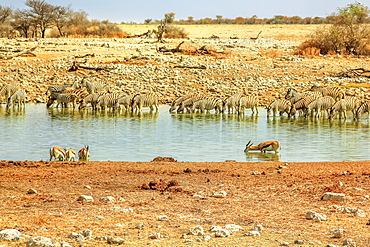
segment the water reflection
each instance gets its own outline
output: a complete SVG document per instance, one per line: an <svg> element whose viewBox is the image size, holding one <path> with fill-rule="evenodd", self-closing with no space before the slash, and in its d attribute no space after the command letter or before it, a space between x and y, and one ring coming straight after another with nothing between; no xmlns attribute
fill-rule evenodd
<svg viewBox="0 0 370 247"><path fill-rule="evenodd" d="M329 120L325 118L289 118L285 116L267 117L263 110L257 115L246 114L242 115L234 114L187 114L168 113L169 106L160 106L159 111L155 112L146 111L139 113L128 111L100 111L54 108L46 108L44 104L36 105L28 104L26 110L14 108L8 109L0 106L0 124L2 128L2 141L0 145L0 159L9 160L32 160L49 159L48 149L53 146L69 147L77 149L89 144L91 151L91 160L142 161L149 161L158 156L168 156L180 161L222 161L226 160L249 161L332 161L355 160L370 160L370 153L362 150L370 150L369 119L363 119L359 121L337 119ZM278 154L254 152L244 153L245 144L250 140L255 143L271 140L277 140L282 144Z"/></svg>
<svg viewBox="0 0 370 247"><path fill-rule="evenodd" d="M261 152L257 151L259 152L245 152L247 162L248 161L254 162L257 161L278 161L280 160L280 156L279 153L271 153L267 152L265 153Z"/></svg>

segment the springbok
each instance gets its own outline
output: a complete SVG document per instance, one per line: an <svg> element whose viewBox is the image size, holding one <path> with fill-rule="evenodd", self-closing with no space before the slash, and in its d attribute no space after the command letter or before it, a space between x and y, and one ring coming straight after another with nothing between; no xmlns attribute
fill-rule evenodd
<svg viewBox="0 0 370 247"><path fill-rule="evenodd" d="M53 157L54 157L54 161L58 160L60 161L64 161L66 158L66 150L62 148L58 147L52 147L50 150L50 160L51 162Z"/></svg>
<svg viewBox="0 0 370 247"><path fill-rule="evenodd" d="M90 156L89 147L88 145L85 145L85 147L80 149L78 153L79 160L86 161L88 161Z"/></svg>
<svg viewBox="0 0 370 247"><path fill-rule="evenodd" d="M254 150L258 150L262 152L266 153L266 151L275 151L275 153L278 153L278 150L280 146L280 143L277 141L270 141L262 142L259 144L255 146L253 146L253 142L252 144L250 140L246 145L244 152L248 152Z"/></svg>
<svg viewBox="0 0 370 247"><path fill-rule="evenodd" d="M75 151L72 149L67 149L66 152L66 160L69 161L73 161L71 160L75 161L76 155L76 151Z"/></svg>

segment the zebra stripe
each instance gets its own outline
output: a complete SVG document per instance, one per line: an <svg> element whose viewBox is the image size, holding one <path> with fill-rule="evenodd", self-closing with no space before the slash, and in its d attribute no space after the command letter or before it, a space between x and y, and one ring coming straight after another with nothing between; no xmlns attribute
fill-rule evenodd
<svg viewBox="0 0 370 247"><path fill-rule="evenodd" d="M221 113L222 111L223 102L221 99L217 98L212 98L214 99L202 99L195 102L193 104L191 107L191 111L194 112L196 111L194 110L198 110L203 113L205 111L208 113L212 110L214 109L216 113Z"/></svg>
<svg viewBox="0 0 370 247"><path fill-rule="evenodd" d="M204 95L197 95L193 97L191 97L181 102L177 110L178 113L183 112L186 108L189 113L190 111L190 109L194 102L195 102L202 99L206 99L207 97Z"/></svg>
<svg viewBox="0 0 370 247"><path fill-rule="evenodd" d="M239 105L238 112L240 114L244 114L244 110L249 108L252 110L252 114L258 114L258 110L259 100L256 96L243 96L245 97L241 97L238 104Z"/></svg>
<svg viewBox="0 0 370 247"><path fill-rule="evenodd" d="M173 101L169 110L169 112L171 112L175 111L179 107L182 102L190 98L198 96L195 94L188 94L190 95L181 96L176 99Z"/></svg>
<svg viewBox="0 0 370 247"><path fill-rule="evenodd" d="M12 105L13 103L17 103L18 107L21 107L23 104L23 107L25 107L26 95L26 91L24 89L20 89L14 93L13 94L13 95L8 98L7 103L7 107L13 106Z"/></svg>
<svg viewBox="0 0 370 247"><path fill-rule="evenodd" d="M56 93L61 93L65 90L74 89L80 88L80 85L78 81L77 81L72 84L57 85L53 85L49 86L47 90L46 95Z"/></svg>
<svg viewBox="0 0 370 247"><path fill-rule="evenodd" d="M19 84L17 83L11 83L9 84L5 84L1 87L0 92L0 96L5 97L7 99L17 91L19 90Z"/></svg>
<svg viewBox="0 0 370 247"><path fill-rule="evenodd" d="M61 105L63 109L64 108L68 107L68 104L71 102L74 109L76 103L77 95L73 93L64 93L66 94L58 93L53 93L50 97L47 103L47 107L49 107L55 102L53 101L57 101L57 103L56 107L58 108L60 104Z"/></svg>
<svg viewBox="0 0 370 247"><path fill-rule="evenodd" d="M280 117L283 113L287 113L289 118L293 112L295 115L295 112L290 110L295 107L292 107L292 103L288 100L282 99L284 100L277 100L271 103L267 108L267 116L269 117L271 110L273 114L273 116L276 116L276 113L279 112Z"/></svg>
<svg viewBox="0 0 370 247"><path fill-rule="evenodd" d="M285 94L285 99L290 100L292 104L293 104L297 102L303 98L304 98L310 95L315 94L318 96L316 97L321 97L323 96L321 92L317 92L307 91L300 93L295 89L293 88L289 88L287 91L286 96Z"/></svg>
<svg viewBox="0 0 370 247"><path fill-rule="evenodd" d="M292 113L294 112L298 111L297 110L304 113L306 116L307 112L307 109L309 104L315 100L322 97L321 94L311 94L307 96L306 96L298 101L296 103L292 104L291 115L296 115Z"/></svg>
<svg viewBox="0 0 370 247"><path fill-rule="evenodd" d="M98 93L90 94L83 99L80 103L79 108L80 110L86 108L88 104L91 104L92 109L95 110L97 109L97 105L100 97L102 97L105 93L105 92L103 93Z"/></svg>
<svg viewBox="0 0 370 247"><path fill-rule="evenodd" d="M76 94L79 101L83 99L89 95L89 94L86 88L79 88L75 89L66 89L62 91L62 94L71 93L72 93Z"/></svg>
<svg viewBox="0 0 370 247"><path fill-rule="evenodd" d="M325 111L327 111L328 117L329 115L329 111L331 107L335 104L335 100L330 96L324 96L324 97L317 99L311 102L307 107L307 111L305 117L312 115L313 112L315 112L314 117L319 117L320 112Z"/></svg>
<svg viewBox="0 0 370 247"><path fill-rule="evenodd" d="M352 111L354 119L356 115L356 110L357 110L360 104L360 101L355 97L348 97L337 101L330 109L329 119L333 119L337 112L339 114L339 118L341 118L343 112L345 120L347 117L346 111Z"/></svg>
<svg viewBox="0 0 370 247"><path fill-rule="evenodd" d="M108 94L105 94L98 98L98 102L96 106L96 108L100 108L99 107L103 110L107 108L114 110L118 107L118 103L117 105L118 99L119 99L124 96L122 93L112 93Z"/></svg>
<svg viewBox="0 0 370 247"><path fill-rule="evenodd" d="M153 93L149 93L151 94L138 94L133 97L131 107L132 107L132 111L141 111L142 109L142 107L150 107L150 109L152 112L154 107L155 107L157 112L158 110L158 100L157 96Z"/></svg>
<svg viewBox="0 0 370 247"><path fill-rule="evenodd" d="M132 95L127 95L125 96L124 96L118 99L117 103L120 108L123 107L125 110L129 110L127 109L131 108L131 104L134 96Z"/></svg>
<svg viewBox="0 0 370 247"><path fill-rule="evenodd" d="M235 94L229 97L225 100L223 104L222 111L223 113L226 109L228 112L229 113L233 113L238 112L239 105L241 97L242 97L240 93L235 93Z"/></svg>
<svg viewBox="0 0 370 247"><path fill-rule="evenodd" d="M104 82L90 82L84 79L81 85L87 88L87 89L90 94L94 93L98 93L101 90L105 88L106 88L108 92L109 86Z"/></svg>
<svg viewBox="0 0 370 247"><path fill-rule="evenodd" d="M361 104L356 111L356 115L355 119L357 119L357 120L361 118L361 115L367 112L368 114L368 118L370 118L370 103L369 101L365 101L361 103Z"/></svg>
<svg viewBox="0 0 370 247"><path fill-rule="evenodd" d="M339 100L344 98L345 96L345 92L339 87L328 87L316 86L312 86L310 90L311 91L315 91L320 92L324 95L322 96L330 96L334 98L335 100Z"/></svg>

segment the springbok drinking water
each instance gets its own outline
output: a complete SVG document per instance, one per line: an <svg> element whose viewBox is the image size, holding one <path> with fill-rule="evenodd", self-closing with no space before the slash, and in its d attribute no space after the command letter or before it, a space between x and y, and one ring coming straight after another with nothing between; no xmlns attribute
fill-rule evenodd
<svg viewBox="0 0 370 247"><path fill-rule="evenodd" d="M265 153L267 151L275 151L275 153L278 153L278 150L280 146L280 143L277 141L270 141L262 142L259 144L255 146L253 146L253 142L252 144L250 140L246 145L244 152L248 152L254 150L258 150Z"/></svg>

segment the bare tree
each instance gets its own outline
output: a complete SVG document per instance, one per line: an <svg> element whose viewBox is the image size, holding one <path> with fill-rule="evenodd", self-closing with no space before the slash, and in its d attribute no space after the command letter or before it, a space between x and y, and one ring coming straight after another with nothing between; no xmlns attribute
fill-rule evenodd
<svg viewBox="0 0 370 247"><path fill-rule="evenodd" d="M9 7L4 7L0 5L0 23L4 23L11 15L12 13L12 9Z"/></svg>
<svg viewBox="0 0 370 247"><path fill-rule="evenodd" d="M13 27L15 29L22 32L24 37L28 38L29 37L29 33L33 25L34 24L32 19L29 15L28 11L24 10L17 9L13 14L14 20L11 24Z"/></svg>
<svg viewBox="0 0 370 247"><path fill-rule="evenodd" d="M34 21L37 28L40 30L42 39L43 38L45 38L45 33L47 29L52 27L54 24L54 14L55 6L52 5L47 3L43 0L27 0L25 4L27 6L30 8L28 12Z"/></svg>
<svg viewBox="0 0 370 247"><path fill-rule="evenodd" d="M54 10L54 21L56 27L57 27L60 36L65 36L66 34L63 30L68 24L69 21L73 11L71 10L70 6L65 7L61 6L56 6Z"/></svg>

